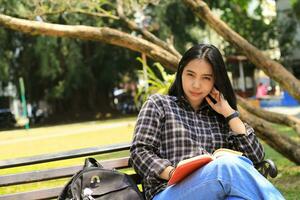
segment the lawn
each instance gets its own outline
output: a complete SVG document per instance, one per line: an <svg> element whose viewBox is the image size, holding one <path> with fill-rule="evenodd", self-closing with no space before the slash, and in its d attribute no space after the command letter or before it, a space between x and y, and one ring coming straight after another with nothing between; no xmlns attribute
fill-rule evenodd
<svg viewBox="0 0 300 200"><path fill-rule="evenodd" d="M37 155L40 154L52 153L90 147L107 145L131 141L135 122L135 118L124 118L124 119L101 121L97 121L64 125L55 126L43 128L38 128L26 130L4 131L0 132L0 143L1 149L0 160ZM278 176L274 179L269 179L283 194L289 200L300 199L300 167L291 162L282 156L263 142L266 152L266 158L272 159L277 165L279 172ZM19 167L11 169L4 169L0 170L0 174L6 174L27 171L34 169L46 169L63 166L79 165L83 163L84 158L77 158L64 161L59 161L45 164L41 164L25 167ZM34 183L11 187L0 187L0 194L25 191L29 188L35 188L35 189L52 186L63 185L67 179L62 179L58 181L49 181L41 183ZM110 159L122 156L128 155L128 151L124 151L117 153L95 156L99 160ZM298 140L299 138L290 128L277 126L283 134L288 134Z"/></svg>

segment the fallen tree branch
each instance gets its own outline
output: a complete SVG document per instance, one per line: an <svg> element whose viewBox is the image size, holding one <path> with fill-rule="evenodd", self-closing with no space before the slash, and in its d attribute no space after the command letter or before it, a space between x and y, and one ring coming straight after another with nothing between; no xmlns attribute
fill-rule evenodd
<svg viewBox="0 0 300 200"><path fill-rule="evenodd" d="M176 70L179 59L172 54L158 46L146 40L131 35L120 31L115 29L105 27L99 28L89 26L77 25L64 25L41 22L29 20L20 19L0 14L0 25L14 30L33 35L43 35L76 38L86 40L90 40L102 42L122 47L136 51L144 53L149 57L154 60L159 62L167 68L171 69L172 71Z"/></svg>
<svg viewBox="0 0 300 200"><path fill-rule="evenodd" d="M252 114L253 114L267 121L275 123L289 126L293 128L299 135L300 137L300 119L296 118L296 117L284 114L272 112L271 111L263 110L263 109L252 106L250 106L250 103L246 100L243 98L239 96L237 96L238 104L246 110Z"/></svg>
<svg viewBox="0 0 300 200"><path fill-rule="evenodd" d="M277 151L290 160L298 165L300 165L300 144L288 137L279 133L276 129L273 128L271 123L254 115L251 114L244 109L240 106L238 106L238 108L241 114L241 118L244 122L245 121L251 125L255 130L256 135Z"/></svg>

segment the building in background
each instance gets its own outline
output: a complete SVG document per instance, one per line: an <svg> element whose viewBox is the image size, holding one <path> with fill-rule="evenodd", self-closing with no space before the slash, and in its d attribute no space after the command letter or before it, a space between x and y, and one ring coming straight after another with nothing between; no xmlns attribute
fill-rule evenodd
<svg viewBox="0 0 300 200"><path fill-rule="evenodd" d="M295 12L292 7L292 2L288 0L276 0L277 23L278 29L278 38L281 55L280 62L300 80L300 19L298 19Z"/></svg>

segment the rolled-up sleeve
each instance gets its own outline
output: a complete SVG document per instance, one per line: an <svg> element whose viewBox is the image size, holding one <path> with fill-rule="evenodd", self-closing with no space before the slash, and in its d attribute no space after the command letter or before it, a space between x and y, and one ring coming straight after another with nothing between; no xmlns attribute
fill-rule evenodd
<svg viewBox="0 0 300 200"><path fill-rule="evenodd" d="M139 174L143 177L150 178L158 178L161 173L166 167L171 165L170 160L159 158L160 136L160 132L161 122L164 116L162 111L155 103L150 97L144 104L138 116L137 122L135 127L133 140L132 145L130 151L131 155L130 156L131 163L138 174Z"/></svg>
<svg viewBox="0 0 300 200"><path fill-rule="evenodd" d="M264 159L264 155L265 155L263 147L258 140L256 136L253 128L246 123L244 123L246 128L246 134L240 134L236 133L229 129L228 125L227 128L228 132L229 130L229 135L227 139L228 143L230 143L232 147L236 150L243 152L245 156L249 158L253 163L257 163L262 161Z"/></svg>

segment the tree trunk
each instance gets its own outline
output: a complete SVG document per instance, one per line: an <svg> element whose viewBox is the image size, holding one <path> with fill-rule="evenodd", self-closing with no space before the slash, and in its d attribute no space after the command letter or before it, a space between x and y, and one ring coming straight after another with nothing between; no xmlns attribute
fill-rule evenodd
<svg viewBox="0 0 300 200"><path fill-rule="evenodd" d="M249 112L261 118L270 122L286 125L292 127L299 135L300 137L300 119L293 116L288 115L284 114L276 113L268 111L258 108L249 105L249 104L246 100L241 97L237 97L239 105Z"/></svg>
<svg viewBox="0 0 300 200"><path fill-rule="evenodd" d="M154 60L158 61L166 67L174 71L176 70L179 59L175 56L167 51L156 45L148 41L141 38L135 37L129 34L120 31L115 29L105 27L99 28L89 26L77 25L63 25L20 19L0 14L0 25L18 31L26 33L33 35L43 35L76 38L86 40L98 41L122 47L130 49L134 51L145 53L149 57Z"/></svg>
<svg viewBox="0 0 300 200"><path fill-rule="evenodd" d="M243 52L251 62L257 66L257 67L262 69L265 73L276 81L286 90L294 97L300 102L300 81L295 77L288 71L279 63L271 59L263 54L262 52L233 30L224 22L221 19L214 15L205 2L201 0L183 0L183 2L191 8L195 14L205 22L221 36L227 41L233 45L239 50Z"/></svg>
<svg viewBox="0 0 300 200"><path fill-rule="evenodd" d="M299 165L300 163L300 145L295 141L288 137L284 135L282 135L272 127L272 124L263 119L257 117L251 114L239 106L239 112L240 110L242 120L246 121L251 124L251 126L255 129L256 133L257 136L262 139L273 148L291 161Z"/></svg>

